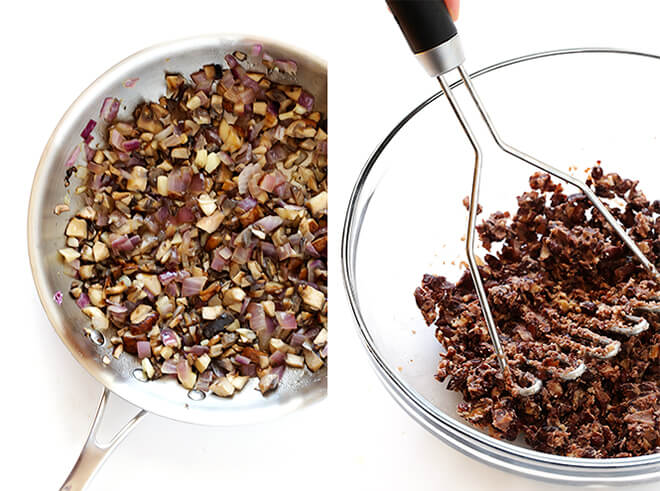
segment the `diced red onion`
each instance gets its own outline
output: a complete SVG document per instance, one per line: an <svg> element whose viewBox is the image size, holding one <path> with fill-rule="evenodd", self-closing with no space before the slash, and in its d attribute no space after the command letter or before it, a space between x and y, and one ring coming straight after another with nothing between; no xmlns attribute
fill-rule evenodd
<svg viewBox="0 0 660 491"><path fill-rule="evenodd" d="M149 342L150 341L138 341L137 344L137 350L138 358L140 359L147 358L151 356L151 346Z"/></svg>
<svg viewBox="0 0 660 491"><path fill-rule="evenodd" d="M241 265L247 263L251 256L252 251L252 247L236 247L233 252L232 261L236 263Z"/></svg>
<svg viewBox="0 0 660 491"><path fill-rule="evenodd" d="M257 205L257 201L253 198L251 197L247 197L237 203L237 206L246 212L250 210L256 206Z"/></svg>
<svg viewBox="0 0 660 491"><path fill-rule="evenodd" d="M256 370L256 365L252 364L248 365L241 365L238 367L239 371L242 376L255 377L257 373Z"/></svg>
<svg viewBox="0 0 660 491"><path fill-rule="evenodd" d="M112 123L116 117L118 113L120 106L120 101L115 98L108 97L104 99L100 112L100 117L107 123Z"/></svg>
<svg viewBox="0 0 660 491"><path fill-rule="evenodd" d="M211 263L210 268L214 270L219 272L223 271L229 262L218 254L216 249L216 252Z"/></svg>
<svg viewBox="0 0 660 491"><path fill-rule="evenodd" d="M271 148L271 149L266 152L266 159L268 164L273 164L283 160L288 156L288 152L284 146L278 143Z"/></svg>
<svg viewBox="0 0 660 491"><path fill-rule="evenodd" d="M256 100L256 96L255 91L251 88L246 88L246 89L238 93L239 97L241 103L246 104L250 104Z"/></svg>
<svg viewBox="0 0 660 491"><path fill-rule="evenodd" d="M182 282L187 278L191 277L191 273L185 270L179 270L181 271L177 271L177 281Z"/></svg>
<svg viewBox="0 0 660 491"><path fill-rule="evenodd" d="M198 295L202 291L203 287L207 280L207 276L199 276L187 278L183 281L182 286L182 293L181 293L183 297Z"/></svg>
<svg viewBox="0 0 660 491"><path fill-rule="evenodd" d="M288 242L294 247L298 247L302 239L302 235L298 232L294 234L293 234L288 238Z"/></svg>
<svg viewBox="0 0 660 491"><path fill-rule="evenodd" d="M275 317L278 323L282 329L288 330L292 330L297 328L297 323L295 315L288 312L279 312L279 311L275 313Z"/></svg>
<svg viewBox="0 0 660 491"><path fill-rule="evenodd" d="M193 346L184 348L185 351L190 353L196 356L201 356L209 352L209 346L195 345Z"/></svg>
<svg viewBox="0 0 660 491"><path fill-rule="evenodd" d="M177 213L174 219L175 223L179 224L190 223L196 222L195 216L191 208L185 206L178 209Z"/></svg>
<svg viewBox="0 0 660 491"><path fill-rule="evenodd" d="M291 188L291 184L287 182L285 182L275 188L274 190L274 194L280 198L283 199L290 199L292 196Z"/></svg>
<svg viewBox="0 0 660 491"><path fill-rule="evenodd" d="M155 214L155 220L162 224L166 222L170 217L170 214L168 209L166 206L162 206Z"/></svg>
<svg viewBox="0 0 660 491"><path fill-rule="evenodd" d="M104 167L92 161L89 161L87 165L88 170L92 173L95 174L102 174L104 171Z"/></svg>
<svg viewBox="0 0 660 491"><path fill-rule="evenodd" d="M130 238L126 235L122 235L111 242L111 247L117 251L126 252L131 251L134 247L134 246Z"/></svg>
<svg viewBox="0 0 660 491"><path fill-rule="evenodd" d="M160 282L164 285L168 285L170 282L174 281L177 277L177 272L167 271L158 275L158 278Z"/></svg>
<svg viewBox="0 0 660 491"><path fill-rule="evenodd" d="M177 335L169 328L163 328L161 331L161 340L163 345L171 347L177 347L179 343Z"/></svg>
<svg viewBox="0 0 660 491"><path fill-rule="evenodd" d="M270 193L277 187L286 182L286 178L278 171L264 175L259 185L264 191Z"/></svg>
<svg viewBox="0 0 660 491"><path fill-rule="evenodd" d="M177 373L177 364L172 358L165 360L161 366L161 372L164 374L169 375L173 375Z"/></svg>
<svg viewBox="0 0 660 491"><path fill-rule="evenodd" d="M254 44L251 48L251 50L250 51L252 56L258 56L262 53L263 49L263 48L261 44Z"/></svg>
<svg viewBox="0 0 660 491"><path fill-rule="evenodd" d="M223 76L221 80L221 84L227 89L231 89L234 85L235 84L235 80L231 71L230 70L226 70L223 74Z"/></svg>
<svg viewBox="0 0 660 491"><path fill-rule="evenodd" d="M313 96L311 94L304 90L302 90L297 102L309 112L312 111L315 100Z"/></svg>
<svg viewBox="0 0 660 491"><path fill-rule="evenodd" d="M192 369L188 363L185 357L181 357L178 362L176 366L176 373L180 380L187 380L190 376Z"/></svg>
<svg viewBox="0 0 660 491"><path fill-rule="evenodd" d="M256 332L260 329L264 329L267 327L266 322L266 315L262 305L258 303L253 302L248 305L248 312L250 315L250 329Z"/></svg>
<svg viewBox="0 0 660 491"><path fill-rule="evenodd" d="M278 366L284 364L286 360L286 355L284 352L280 351L276 351L269 357L271 366Z"/></svg>
<svg viewBox="0 0 660 491"><path fill-rule="evenodd" d="M277 376L280 381L285 371L286 367L285 365L280 365L282 366L278 366L271 369L271 373Z"/></svg>
<svg viewBox="0 0 660 491"><path fill-rule="evenodd" d="M196 173L192 178L190 187L190 191L195 195L200 193L204 191L206 187L206 179L202 173Z"/></svg>
<svg viewBox="0 0 660 491"><path fill-rule="evenodd" d="M175 146L179 144L180 142L180 135L176 134L172 134L163 140L162 145L166 147L166 148Z"/></svg>
<svg viewBox="0 0 660 491"><path fill-rule="evenodd" d="M232 250L225 246L218 250L219 257L220 256L226 260L230 259L233 253L232 254Z"/></svg>
<svg viewBox="0 0 660 491"><path fill-rule="evenodd" d="M93 130L97 124L95 120L91 119L90 119L80 135L84 140L87 140Z"/></svg>
<svg viewBox="0 0 660 491"><path fill-rule="evenodd" d="M290 343L291 346L295 347L299 347L303 345L303 344L307 339L307 338L304 334L298 333L294 333L291 338Z"/></svg>
<svg viewBox="0 0 660 491"><path fill-rule="evenodd" d="M90 300L87 294L83 292L80 296L76 301L77 306L81 309L82 309L90 305Z"/></svg>
<svg viewBox="0 0 660 491"><path fill-rule="evenodd" d="M111 128L109 136L110 144L119 151L123 150L123 146L125 142L124 138L119 131L115 128Z"/></svg>
<svg viewBox="0 0 660 491"><path fill-rule="evenodd" d="M174 169L169 175L167 183L168 191L176 195L184 195L190 185L192 178L192 170L188 167Z"/></svg>
<svg viewBox="0 0 660 491"><path fill-rule="evenodd" d="M125 141L122 146L123 149L128 152L135 150L137 150L140 146L140 140L138 139L130 139L132 140Z"/></svg>
<svg viewBox="0 0 660 491"><path fill-rule="evenodd" d="M179 295L179 291L177 286L176 283L172 282L166 286L165 290L167 294L168 295L172 297L178 297Z"/></svg>
<svg viewBox="0 0 660 491"><path fill-rule="evenodd" d="M93 159L96 153L96 150L92 148L87 144L90 142L86 142L83 146L84 147L86 160L88 164L93 162L92 158Z"/></svg>
<svg viewBox="0 0 660 491"><path fill-rule="evenodd" d="M77 160L81 150L79 145L77 145L72 151L70 155L65 163L65 167L70 167L74 165Z"/></svg>
<svg viewBox="0 0 660 491"><path fill-rule="evenodd" d="M277 257L277 253L276 248L272 243L264 241L261 241L260 244L261 249L264 255L265 255L272 258Z"/></svg>
<svg viewBox="0 0 660 491"><path fill-rule="evenodd" d="M283 221L281 217L274 215L269 215L260 219L253 224L253 226L259 229L268 234L272 232L280 226L282 225Z"/></svg>
<svg viewBox="0 0 660 491"><path fill-rule="evenodd" d="M261 169L259 167L257 164L249 164L242 170L238 177L238 190L241 195L245 195L248 190L248 186L250 178Z"/></svg>
<svg viewBox="0 0 660 491"><path fill-rule="evenodd" d="M305 245L304 252L308 255L312 256L313 257L319 257L320 255L316 249L314 247L311 242L307 242Z"/></svg>
<svg viewBox="0 0 660 491"><path fill-rule="evenodd" d="M247 365L251 364L251 360L248 358L240 354L237 354L234 358L235 362L242 365Z"/></svg>
<svg viewBox="0 0 660 491"><path fill-rule="evenodd" d="M206 370L199 376L196 385L196 389L205 392L209 390L210 385L213 378L213 374L212 370Z"/></svg>
<svg viewBox="0 0 660 491"><path fill-rule="evenodd" d="M298 67L296 62L292 60L279 59L274 61L274 65L281 71L287 74L292 75L296 75Z"/></svg>
<svg viewBox="0 0 660 491"><path fill-rule="evenodd" d="M323 271L325 266L323 262L319 258L308 262L307 266L308 274L308 282L314 282L316 278L317 272Z"/></svg>
<svg viewBox="0 0 660 491"><path fill-rule="evenodd" d="M127 320L129 312L127 307L123 305L119 304L110 304L107 308L108 316L114 321L118 323L123 323Z"/></svg>
<svg viewBox="0 0 660 491"><path fill-rule="evenodd" d="M134 87L139 80L139 77L135 77L127 80L123 83L124 87L129 88L130 88Z"/></svg>
<svg viewBox="0 0 660 491"><path fill-rule="evenodd" d="M205 92L209 92L211 88L213 83L213 79L208 79L204 70L201 70L190 75L193 81L197 90L200 90Z"/></svg>

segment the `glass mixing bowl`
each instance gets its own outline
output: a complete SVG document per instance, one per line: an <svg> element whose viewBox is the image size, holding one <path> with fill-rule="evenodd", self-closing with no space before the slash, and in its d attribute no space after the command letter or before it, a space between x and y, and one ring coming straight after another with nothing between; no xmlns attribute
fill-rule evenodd
<svg viewBox="0 0 660 491"><path fill-rule="evenodd" d="M556 456L531 450L523 441L509 442L498 440L464 422L455 411L461 395L447 390L434 378L441 348L434 336L434 328L426 326L412 296L424 273L442 274L455 281L459 277L464 254L467 213L461 201L469 193L474 155L443 94L439 92L422 103L403 119L381 143L361 171L349 203L342 242L342 257L345 285L361 338L381 379L396 401L416 420L443 441L466 454L494 466L538 479L582 485L641 482L660 478L660 454L621 459L584 459ZM660 132L660 56L609 49L582 49L547 52L509 60L476 72L475 84L504 140L521 150L583 178L586 168L601 160L604 171L614 171L641 181L640 186L651 200L659 196ZM529 187L527 182L534 169L496 149L484 126L474 125L485 152L481 200L485 216L498 209L515 211L515 197ZM455 92L471 121L480 122L463 86L457 83Z"/></svg>

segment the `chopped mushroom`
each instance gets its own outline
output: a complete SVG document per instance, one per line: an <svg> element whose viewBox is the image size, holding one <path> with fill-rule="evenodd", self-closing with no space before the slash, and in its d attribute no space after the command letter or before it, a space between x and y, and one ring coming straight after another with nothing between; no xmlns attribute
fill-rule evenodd
<svg viewBox="0 0 660 491"><path fill-rule="evenodd" d="M204 217L197 221L196 226L204 231L208 233L212 233L216 231L219 227L225 217L221 211L217 210L212 215Z"/></svg>
<svg viewBox="0 0 660 491"><path fill-rule="evenodd" d="M72 218L69 222L65 232L67 236L72 237L83 238L83 239L87 238L87 222L83 219L76 218Z"/></svg>
<svg viewBox="0 0 660 491"><path fill-rule="evenodd" d="M83 307L82 312L86 314L91 320L92 325L95 329L100 330L104 330L109 327L109 323L107 318L100 308L93 306L88 306L84 308Z"/></svg>
<svg viewBox="0 0 660 491"><path fill-rule="evenodd" d="M325 297L323 293L308 285L306 285L303 289L301 293L301 297L303 301L307 305L314 310L321 310L323 306L325 301Z"/></svg>
<svg viewBox="0 0 660 491"><path fill-rule="evenodd" d="M59 252L73 280L69 294L89 318L93 329L108 330L113 357L137 356L147 380L174 375L184 388L209 391L228 398L256 377L262 394L275 389L288 370L318 370L325 360L327 269L327 148L324 117L314 109L314 97L301 86L277 83L266 73L248 72L233 55L225 56L226 66L210 63L187 78L178 74L166 74L163 98L140 102L127 117L117 120L120 100L106 97L100 116L108 125L98 129L94 142L79 146L75 164L66 172L65 185L78 178L77 192L83 204L67 222ZM292 60L276 60L266 65L293 74L297 67ZM53 211L58 214L70 211L68 198Z"/></svg>
<svg viewBox="0 0 660 491"><path fill-rule="evenodd" d="M59 253L67 263L71 263L80 257L81 255L78 251L72 248L63 248L58 251Z"/></svg>
<svg viewBox="0 0 660 491"><path fill-rule="evenodd" d="M106 244L102 242L98 241L94 243L92 250L94 261L97 262L101 262L109 257L109 250Z"/></svg>
<svg viewBox="0 0 660 491"><path fill-rule="evenodd" d="M234 385L225 377L224 377L215 381L210 387L211 391L212 391L217 395L221 397L231 397L234 393L236 389Z"/></svg>

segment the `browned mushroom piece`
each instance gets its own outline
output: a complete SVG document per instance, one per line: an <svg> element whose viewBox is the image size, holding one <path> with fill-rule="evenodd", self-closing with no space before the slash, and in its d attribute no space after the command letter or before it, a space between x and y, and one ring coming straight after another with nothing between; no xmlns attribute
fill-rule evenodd
<svg viewBox="0 0 660 491"><path fill-rule="evenodd" d="M139 104L130 120L116 121L118 103L113 111L103 110L107 143L87 152L87 166L67 171L66 184L76 174L82 181L76 191L83 196L84 207L72 214L65 228L66 244L59 253L75 276L70 292L95 329L108 329L115 358L125 352L140 356L146 377L176 376L182 385L229 397L244 387L250 377L259 377L262 393L275 389L287 367L317 371L327 360L327 138L321 113L314 111L314 97L302 87L274 83L267 74L246 71L238 62L246 58L238 52L225 58L230 68L207 64L188 78L176 73L165 75L166 96ZM57 205L55 214L69 213L69 205Z"/></svg>

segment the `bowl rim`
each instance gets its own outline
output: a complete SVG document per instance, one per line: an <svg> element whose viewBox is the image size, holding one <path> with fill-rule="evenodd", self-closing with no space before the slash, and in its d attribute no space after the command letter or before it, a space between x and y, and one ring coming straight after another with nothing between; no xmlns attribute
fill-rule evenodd
<svg viewBox="0 0 660 491"><path fill-rule="evenodd" d="M596 477L598 482L606 483L647 481L660 478L660 454L621 458L600 459L559 456L517 446L505 441L494 438L441 411L405 382L387 362L375 343L361 313L355 278L355 264L360 232L370 198L366 197L364 207L358 208L366 183L380 156L398 133L416 114L445 94L440 90L422 102L401 119L378 145L367 160L360 172L350 196L345 216L341 245L341 257L344 286L353 315L358 333L379 377L395 400L419 423L454 448L488 464L524 475L550 481L572 482L578 484L593 483ZM508 59L483 68L470 75L475 78L497 70L529 61L576 54L610 54L648 58L660 61L660 55L631 50L602 47L583 47L538 52ZM577 476L580 471L608 471L600 476ZM451 84L452 89L463 84L462 79ZM649 471L640 476L640 470Z"/></svg>
<svg viewBox="0 0 660 491"><path fill-rule="evenodd" d="M115 395L140 408L171 420L207 426L229 426L260 423L276 419L296 410L319 403L327 397L327 375L323 375L318 381L319 389L304 397L271 406L264 405L264 411L252 409L234 418L216 417L212 418L203 413L179 409L172 404L162 404L145 391L134 390L125 382L115 380L99 368L97 362L75 348L66 329L61 324L56 314L56 306L52 299L44 273L41 269L38 246L35 239L39 236L40 209L39 204L43 177L52 162L61 136L66 133L69 121L106 81L115 79L120 72L128 67L139 67L159 58L166 59L168 54L223 43L234 42L257 43L287 53L318 67L325 73L327 87L327 62L322 58L296 46L270 38L247 33L217 32L163 41L144 48L118 61L91 82L70 105L61 117L49 137L35 170L30 192L27 220L27 246L32 277L40 302L49 322L62 342L83 369ZM191 408L194 401L190 399Z"/></svg>

